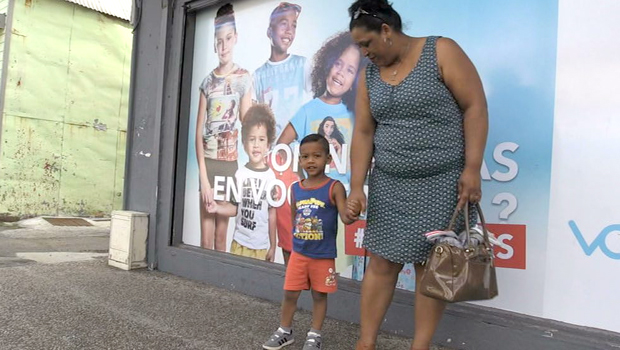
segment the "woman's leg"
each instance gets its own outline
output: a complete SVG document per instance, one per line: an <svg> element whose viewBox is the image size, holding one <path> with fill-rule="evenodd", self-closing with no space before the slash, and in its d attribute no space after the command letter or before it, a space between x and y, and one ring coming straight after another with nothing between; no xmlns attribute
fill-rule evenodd
<svg viewBox="0 0 620 350"><path fill-rule="evenodd" d="M215 215L215 235L214 244L215 250L222 251L226 251L227 236L229 217L221 215Z"/></svg>
<svg viewBox="0 0 620 350"><path fill-rule="evenodd" d="M364 276L362 284L361 299L361 317L360 322L361 326L360 337L357 347L358 350L374 350L378 332L387 310L392 300L399 273L404 265L391 262L377 255L370 253L370 261Z"/></svg>
<svg viewBox="0 0 620 350"><path fill-rule="evenodd" d="M201 247L207 249L214 249L215 218L214 214L209 214L206 209L202 199L199 199L200 213L201 237Z"/></svg>
<svg viewBox="0 0 620 350"><path fill-rule="evenodd" d="M414 350L425 350L429 349L434 334L436 330L446 305L446 303L442 301L428 297L416 291L415 296L415 329L414 338L411 349ZM420 280L424 270L424 267L420 265L415 265L416 281L416 286L420 285Z"/></svg>
<svg viewBox="0 0 620 350"><path fill-rule="evenodd" d="M319 331L321 331L324 320L326 316L327 306L327 293L317 292L319 291L312 290L313 305L312 322L312 329Z"/></svg>

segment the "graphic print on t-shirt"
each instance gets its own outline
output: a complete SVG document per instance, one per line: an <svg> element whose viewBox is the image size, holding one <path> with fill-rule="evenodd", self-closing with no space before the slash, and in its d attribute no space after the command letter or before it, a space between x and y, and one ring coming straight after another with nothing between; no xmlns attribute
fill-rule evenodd
<svg viewBox="0 0 620 350"><path fill-rule="evenodd" d="M303 200L297 202L297 214L295 220L294 236L299 239L306 240L323 240L324 236L323 229L323 220L316 215L316 211L320 208L325 208L325 203L314 198Z"/></svg>
<svg viewBox="0 0 620 350"><path fill-rule="evenodd" d="M332 201L332 187L337 181L329 178L326 182L318 187L310 188L303 188L300 182L293 184L292 189L292 196L296 210L294 219L293 238L293 247L294 251L311 258L335 258L337 255L336 238L338 229L338 209Z"/></svg>
<svg viewBox="0 0 620 350"><path fill-rule="evenodd" d="M240 217L240 225L249 230L254 231L257 226L256 217L258 217L257 212L262 211L263 206L267 205L266 198L266 192L263 190L259 195L260 200L255 203L255 191L257 192L265 185L261 183L261 179L253 178L246 178L243 182L241 192L241 202L239 208L241 216Z"/></svg>
<svg viewBox="0 0 620 350"><path fill-rule="evenodd" d="M222 95L224 96L210 97L208 100L208 108L207 112L209 117L209 122L205 124L205 129L204 134L215 141L212 146L216 151L216 159L230 161L237 159L237 148L238 130L235 126L238 113L239 98L235 95Z"/></svg>
<svg viewBox="0 0 620 350"><path fill-rule="evenodd" d="M334 179L338 180L344 184L348 184L350 175L349 156L350 151L349 148L354 125L352 112L342 103L333 105L325 103L318 97L303 105L290 122L296 133L299 141L309 134L318 133L326 137L330 145L330 151L332 155L333 161L329 166L329 176Z"/></svg>
<svg viewBox="0 0 620 350"><path fill-rule="evenodd" d="M203 148L205 158L227 161L234 161L238 159L238 129L241 99L251 89L251 77L248 71L238 67L226 75L218 75L212 72L206 77L200 86L200 90L207 100L205 122L203 128Z"/></svg>
<svg viewBox="0 0 620 350"><path fill-rule="evenodd" d="M268 249L270 244L269 237L269 210L270 208L267 195L275 198L273 193L268 193L273 186L269 186L275 179L275 175L271 169L256 169L250 168L249 163L238 169L236 174L238 194L239 194L235 230L233 238L236 242L245 247L252 249Z"/></svg>
<svg viewBox="0 0 620 350"><path fill-rule="evenodd" d="M263 103L269 105L274 113L276 121L276 137L277 139L292 117L303 104L309 100L309 73L308 60L304 57L292 54L283 61L277 62L268 61L260 67L254 73L254 86L255 100L259 103Z"/></svg>

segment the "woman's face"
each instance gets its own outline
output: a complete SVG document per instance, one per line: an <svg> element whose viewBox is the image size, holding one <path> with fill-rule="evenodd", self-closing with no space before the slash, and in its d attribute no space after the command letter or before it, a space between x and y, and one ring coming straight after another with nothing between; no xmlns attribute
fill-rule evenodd
<svg viewBox="0 0 620 350"><path fill-rule="evenodd" d="M326 80L327 91L331 96L340 97L352 88L352 86L357 74L360 61L360 55L359 51L355 46L351 45L346 49L336 61L330 70Z"/></svg>
<svg viewBox="0 0 620 350"><path fill-rule="evenodd" d="M235 29L233 25L224 25L216 30L215 39L215 48L220 64L224 65L232 61L234 47L237 41L237 35Z"/></svg>
<svg viewBox="0 0 620 350"><path fill-rule="evenodd" d="M388 56L389 56L388 52L389 48L388 44L383 40L384 34L373 31L369 31L362 27L356 27L351 31L351 35L354 41L358 46L364 56L371 60L375 64L379 66L385 66L389 61Z"/></svg>
<svg viewBox="0 0 620 350"><path fill-rule="evenodd" d="M325 122L323 126L323 131L325 136L329 137L333 134L334 128L334 122L328 120L328 121Z"/></svg>

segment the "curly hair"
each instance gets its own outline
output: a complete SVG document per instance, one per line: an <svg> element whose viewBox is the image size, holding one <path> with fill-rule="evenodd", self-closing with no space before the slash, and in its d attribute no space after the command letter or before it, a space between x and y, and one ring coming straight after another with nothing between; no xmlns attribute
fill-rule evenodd
<svg viewBox="0 0 620 350"><path fill-rule="evenodd" d="M314 67L311 74L313 96L316 98L322 96L325 92L327 87L326 80L332 67L345 50L351 46L357 47L354 43L349 32L341 32L329 38L317 52L314 57ZM342 97L342 101L349 110L354 110L355 94L358 78L356 73L356 77L353 83L351 91L347 91ZM364 58L360 51L360 61L357 73L364 68L368 60Z"/></svg>
<svg viewBox="0 0 620 350"><path fill-rule="evenodd" d="M255 126L264 126L267 131L268 142L270 146L275 142L276 132L275 117L270 107L265 104L255 104L247 110L244 116L242 124L242 143L246 143L250 130Z"/></svg>

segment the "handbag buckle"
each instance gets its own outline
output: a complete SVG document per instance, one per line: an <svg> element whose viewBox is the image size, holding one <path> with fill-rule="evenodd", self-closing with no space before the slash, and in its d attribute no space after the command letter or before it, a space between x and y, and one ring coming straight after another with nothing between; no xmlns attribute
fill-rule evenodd
<svg viewBox="0 0 620 350"><path fill-rule="evenodd" d="M444 252L444 248L442 246L438 246L435 248L435 252L439 254L442 254Z"/></svg>

